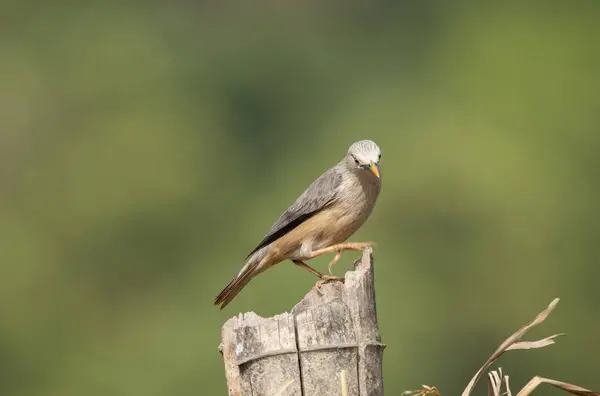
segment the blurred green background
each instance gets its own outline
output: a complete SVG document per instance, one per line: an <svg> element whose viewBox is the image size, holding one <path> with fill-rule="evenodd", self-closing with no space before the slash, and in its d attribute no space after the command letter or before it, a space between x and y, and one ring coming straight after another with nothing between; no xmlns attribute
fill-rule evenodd
<svg viewBox="0 0 600 396"><path fill-rule="evenodd" d="M438 386L444 395L457 395L501 341L547 306L554 297L562 298L557 310L530 338L564 331L570 335L545 350L511 352L500 361L516 390L535 374L600 389L600 318L598 290L600 247L600 131L600 5L599 1L487 4L464 2L231 2L197 1L143 2L134 0L118 3L3 3L0 44L0 395L37 395L225 395L226 389L221 358L217 350L222 323L235 314L252 310L265 317L288 310L314 285L315 277L286 262L256 278L223 312L211 305L215 296L240 268L244 258L284 209L323 171L339 160L354 140L373 138L382 148L383 193L371 218L352 240L376 240L376 284L380 329L386 345L384 365L386 395L396 395L424 384ZM358 254L346 253L334 271L342 276ZM330 256L312 262L323 271ZM560 394L546 388L541 394Z"/></svg>

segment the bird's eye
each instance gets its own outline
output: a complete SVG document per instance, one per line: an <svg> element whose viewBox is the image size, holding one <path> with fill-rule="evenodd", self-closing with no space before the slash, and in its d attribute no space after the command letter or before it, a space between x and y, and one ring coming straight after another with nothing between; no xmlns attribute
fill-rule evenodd
<svg viewBox="0 0 600 396"><path fill-rule="evenodd" d="M360 164L357 158L355 157L353 157L356 164L357 165L359 165Z"/></svg>
<svg viewBox="0 0 600 396"><path fill-rule="evenodd" d="M379 160L381 160L381 154L379 154L378 159Z"/></svg>

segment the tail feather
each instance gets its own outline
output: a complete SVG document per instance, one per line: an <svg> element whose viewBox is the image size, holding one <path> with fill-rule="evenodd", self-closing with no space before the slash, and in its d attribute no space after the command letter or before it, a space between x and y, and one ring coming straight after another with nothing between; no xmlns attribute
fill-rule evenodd
<svg viewBox="0 0 600 396"><path fill-rule="evenodd" d="M248 283L255 275L254 266L250 267L252 268L247 268L235 277L220 293L216 298L214 304L218 306L220 305L220 310L226 307L233 299Z"/></svg>
<svg viewBox="0 0 600 396"><path fill-rule="evenodd" d="M214 304L218 306L220 305L220 309L225 308L244 287L257 275L269 267L267 257L267 248L262 248L249 256L246 261L244 266L240 271L219 294L215 299Z"/></svg>

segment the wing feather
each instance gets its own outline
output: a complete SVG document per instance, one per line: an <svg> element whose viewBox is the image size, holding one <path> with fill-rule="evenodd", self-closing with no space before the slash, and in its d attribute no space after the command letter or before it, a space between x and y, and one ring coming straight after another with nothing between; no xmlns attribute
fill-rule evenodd
<svg viewBox="0 0 600 396"><path fill-rule="evenodd" d="M313 182L283 214L278 219L271 227L264 238L248 256L248 257L257 251L273 242L289 232L316 214L336 201L342 180L342 175L337 167L334 167L329 169Z"/></svg>

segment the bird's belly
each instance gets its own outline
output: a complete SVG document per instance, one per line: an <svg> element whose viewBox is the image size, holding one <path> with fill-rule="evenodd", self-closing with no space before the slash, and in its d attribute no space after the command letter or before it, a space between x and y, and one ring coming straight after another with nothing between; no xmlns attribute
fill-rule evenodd
<svg viewBox="0 0 600 396"><path fill-rule="evenodd" d="M342 243L352 236L364 223L368 215L364 217L363 213L355 211L350 212L342 211L333 211L328 217L327 225L312 243L312 250L318 250L336 244Z"/></svg>
<svg viewBox="0 0 600 396"><path fill-rule="evenodd" d="M371 213L372 206L367 205L364 207L355 205L351 208L339 207L322 211L304 222L274 243L274 254L278 260L288 259L297 260L309 259L312 252L335 244L342 243L354 234L364 223Z"/></svg>
<svg viewBox="0 0 600 396"><path fill-rule="evenodd" d="M353 217L348 214L337 211L326 210L317 214L300 225L275 243L281 255L287 258L301 260L310 258L311 253L316 250L324 248L336 243L341 243L346 239L360 226Z"/></svg>
<svg viewBox="0 0 600 396"><path fill-rule="evenodd" d="M359 213L359 215L353 214L344 214L339 216L333 226L334 230L331 234L330 244L334 244L341 243L345 241L357 231L364 223L366 219L366 216L364 216Z"/></svg>

